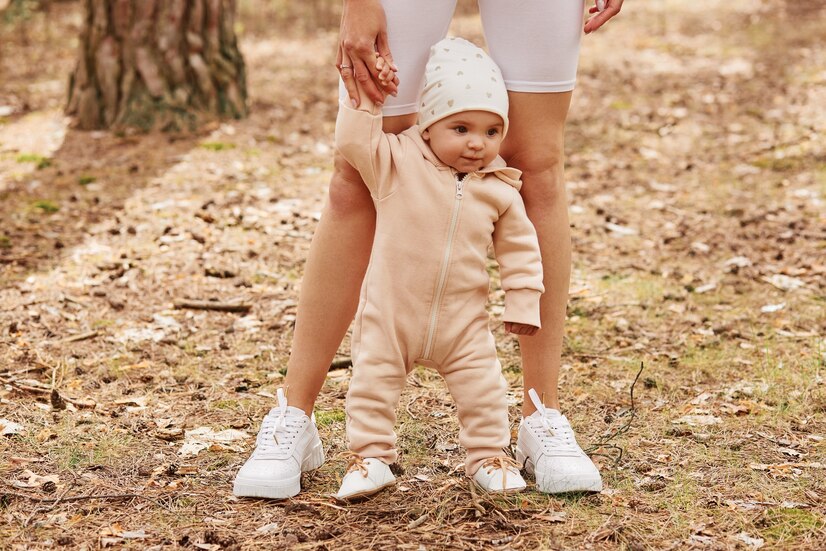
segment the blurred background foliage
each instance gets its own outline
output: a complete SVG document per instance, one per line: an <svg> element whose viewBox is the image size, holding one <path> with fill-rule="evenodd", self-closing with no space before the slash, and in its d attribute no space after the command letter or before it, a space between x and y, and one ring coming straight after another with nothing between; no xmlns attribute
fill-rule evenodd
<svg viewBox="0 0 826 551"><path fill-rule="evenodd" d="M258 35L277 32L282 36L306 35L316 32L327 32L336 30L339 24L342 5L342 0L237 0L239 16L238 30L240 34L247 32ZM0 21L7 25L25 23L41 17L47 16L52 5L59 3L69 4L74 3L81 4L83 0L0 0ZM458 0L457 13L466 13L475 9L476 0Z"/></svg>

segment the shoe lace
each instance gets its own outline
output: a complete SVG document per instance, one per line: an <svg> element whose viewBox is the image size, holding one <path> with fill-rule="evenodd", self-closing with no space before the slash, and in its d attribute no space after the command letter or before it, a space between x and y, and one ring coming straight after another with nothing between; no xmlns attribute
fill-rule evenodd
<svg viewBox="0 0 826 551"><path fill-rule="evenodd" d="M283 389L279 387L277 391L278 411L277 417L269 414L264 418L257 440L258 453L280 457L289 456L303 425L302 420L293 415L288 415L286 398Z"/></svg>
<svg viewBox="0 0 826 551"><path fill-rule="evenodd" d="M348 463L344 473L348 474L356 470L357 470L366 478L369 474L368 470L364 462L364 458L352 451L344 451L339 456L342 460L346 460Z"/></svg>
<svg viewBox="0 0 826 551"><path fill-rule="evenodd" d="M540 439L543 447L546 451L580 453L580 449L575 439L572 429L563 416L554 410L545 407L534 388L531 388L528 393L530 398L540 415L537 435ZM530 416L529 420L535 420L536 418Z"/></svg>
<svg viewBox="0 0 826 551"><path fill-rule="evenodd" d="M496 456L487 459L482 463L481 468L485 469L489 474L491 470L499 469L502 473L502 487L507 488L507 475L510 468L516 469L518 471L522 468L521 464L510 457L506 456Z"/></svg>

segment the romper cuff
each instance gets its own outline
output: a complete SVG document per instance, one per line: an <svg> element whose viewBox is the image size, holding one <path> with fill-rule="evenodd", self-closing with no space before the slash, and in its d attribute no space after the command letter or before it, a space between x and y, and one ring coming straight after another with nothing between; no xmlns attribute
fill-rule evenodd
<svg viewBox="0 0 826 551"><path fill-rule="evenodd" d="M505 308L503 317L503 321L519 323L540 327L540 311L539 300L542 293L540 291L532 289L514 289L506 292L505 299Z"/></svg>

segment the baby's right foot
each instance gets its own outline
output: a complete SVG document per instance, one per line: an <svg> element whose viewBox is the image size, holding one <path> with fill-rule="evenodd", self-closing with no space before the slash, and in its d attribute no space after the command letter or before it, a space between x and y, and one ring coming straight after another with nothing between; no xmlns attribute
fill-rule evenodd
<svg viewBox="0 0 826 551"><path fill-rule="evenodd" d="M388 465L376 458L363 458L355 454L351 454L347 470L338 493L333 497L344 502L354 500L372 495L387 487L395 485L395 478Z"/></svg>
<svg viewBox="0 0 826 551"><path fill-rule="evenodd" d="M473 482L484 491L498 493L509 493L523 491L526 487L526 483L519 472L520 466L516 461L506 456L498 456L487 459L473 476Z"/></svg>

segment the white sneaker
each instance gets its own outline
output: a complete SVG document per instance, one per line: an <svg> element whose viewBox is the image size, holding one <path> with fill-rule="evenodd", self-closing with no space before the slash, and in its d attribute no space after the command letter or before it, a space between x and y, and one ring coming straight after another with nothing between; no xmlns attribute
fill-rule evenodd
<svg viewBox="0 0 826 551"><path fill-rule="evenodd" d="M473 480L476 485L483 490L489 492L505 493L518 492L526 488L526 484L519 472L520 464L510 458L505 456L498 456L486 460L473 476Z"/></svg>
<svg viewBox="0 0 826 551"><path fill-rule="evenodd" d="M534 389L529 389L529 395L537 410L531 416L521 419L516 448L516 459L524 464L526 471L535 476L537 489L545 493L562 493L566 492L601 491L602 481L599 472L593 462L582 450L576 441L574 433L569 422L559 411L545 407Z"/></svg>
<svg viewBox="0 0 826 551"><path fill-rule="evenodd" d="M278 407L272 409L264 418L256 442L256 447L251 456L239 471L234 481L233 492L236 496L257 497L280 499L291 497L299 493L301 473L321 467L325 459L323 448L314 420L309 417L300 409L288 406L284 391L280 387L277 391Z"/></svg>
<svg viewBox="0 0 826 551"><path fill-rule="evenodd" d="M376 458L363 458L352 453L345 476L342 481L340 489L334 497L339 500L344 501L354 500L374 494L387 487L394 485L396 480L388 465Z"/></svg>

